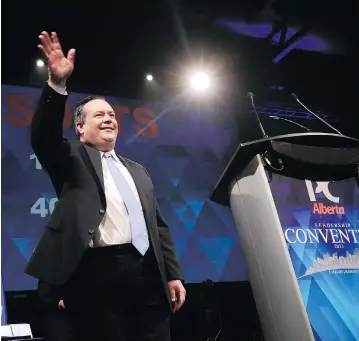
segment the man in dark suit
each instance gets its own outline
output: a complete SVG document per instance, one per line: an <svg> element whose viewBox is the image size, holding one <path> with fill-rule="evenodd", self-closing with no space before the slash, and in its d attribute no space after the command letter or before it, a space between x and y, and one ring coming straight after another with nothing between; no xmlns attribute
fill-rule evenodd
<svg viewBox="0 0 359 341"><path fill-rule="evenodd" d="M75 111L74 121L79 140L64 139L62 127L67 97L66 81L72 73L74 66L75 50L71 49L65 58L56 33L42 32L40 36L41 44L37 46L43 51L48 61L49 80L44 89L32 121L31 130L31 145L44 170L48 173L59 199L43 235L28 264L26 272L38 279L53 286L61 286L66 309L75 317L81 339L101 341L124 340L145 341L149 340L164 341L170 340L169 320L171 312L179 309L185 301L185 291L179 263L169 229L162 217L158 207L152 182L145 168L133 161L121 157L114 152L118 128L113 109L102 97L88 97L78 104Z"/></svg>

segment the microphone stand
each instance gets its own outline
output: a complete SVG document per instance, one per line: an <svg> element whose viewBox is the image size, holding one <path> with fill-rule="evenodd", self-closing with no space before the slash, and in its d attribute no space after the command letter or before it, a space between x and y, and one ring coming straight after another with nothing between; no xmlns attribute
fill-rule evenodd
<svg viewBox="0 0 359 341"><path fill-rule="evenodd" d="M282 160L280 158L276 158L276 160L275 161L273 160L274 156L267 150L263 152L262 157L263 161L271 168L276 171L280 171L284 168ZM263 136L262 138L268 138L268 136L265 131L259 118L259 116L255 107L254 102L254 95L252 92L248 92L246 96L250 98L252 108L253 108L258 124L262 132ZM275 162L279 165L276 168Z"/></svg>
<svg viewBox="0 0 359 341"><path fill-rule="evenodd" d="M307 108L299 99L296 94L292 93L291 96L295 100L306 110L312 115L316 118L320 120L322 122L327 126L333 130L338 134L343 136L343 134L327 122L319 116Z"/></svg>
<svg viewBox="0 0 359 341"><path fill-rule="evenodd" d="M247 95L250 99L252 109L253 108L257 122L262 132L263 136L263 138L268 138L268 135L266 134L264 129L260 120L256 109L254 103L254 94L252 92L248 92Z"/></svg>
<svg viewBox="0 0 359 341"><path fill-rule="evenodd" d="M311 130L303 125L300 124L294 121L284 118L276 116L268 116L272 119L278 120L282 120L296 125L308 131L309 132L311 132Z"/></svg>

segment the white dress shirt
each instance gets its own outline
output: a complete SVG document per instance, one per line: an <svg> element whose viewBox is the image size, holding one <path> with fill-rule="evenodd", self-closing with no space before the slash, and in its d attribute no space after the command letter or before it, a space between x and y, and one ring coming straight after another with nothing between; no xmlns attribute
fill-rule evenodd
<svg viewBox="0 0 359 341"><path fill-rule="evenodd" d="M98 152L101 154L101 158L103 171L104 185L107 209L98 231L94 239L94 247L118 244L131 243L131 227L128 212L120 193L107 165L106 158L103 157L104 152ZM119 170L124 176L135 195L136 199L140 202L140 199L133 178L127 169L118 158L113 150L111 152L113 158L115 159L116 165Z"/></svg>

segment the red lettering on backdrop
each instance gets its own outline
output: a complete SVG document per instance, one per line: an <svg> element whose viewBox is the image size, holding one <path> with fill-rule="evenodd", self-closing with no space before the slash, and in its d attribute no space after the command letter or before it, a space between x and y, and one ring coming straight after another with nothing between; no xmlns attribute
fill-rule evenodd
<svg viewBox="0 0 359 341"><path fill-rule="evenodd" d="M115 114L116 119L118 124L118 134L121 134L122 130L121 119L121 114L129 114L130 112L130 111L129 107L125 106L114 105L113 107Z"/></svg>
<svg viewBox="0 0 359 341"><path fill-rule="evenodd" d="M135 119L138 123L141 123L141 126L137 125L136 124L135 129L138 134L142 136L149 137L157 136L158 132L158 126L155 120L156 115L151 109L143 107L140 107L135 109L133 114Z"/></svg>
<svg viewBox="0 0 359 341"><path fill-rule="evenodd" d="M32 120L33 115L33 111L30 107L33 103L32 99L27 96L20 94L11 94L6 97L6 103L7 107L11 109L15 114L6 114L6 118L12 125L20 127L29 126Z"/></svg>
<svg viewBox="0 0 359 341"><path fill-rule="evenodd" d="M28 96L21 94L11 94L6 97L6 106L15 113L5 115L8 122L15 126L22 127L30 126L34 113L31 107L33 104L33 100ZM146 137L153 137L158 135L158 126L155 120L156 114L151 109L144 107L139 107L134 110L133 114L135 119L138 124L134 128L137 134ZM121 118L121 114L130 114L130 107L117 105L113 106L118 124L119 135L122 131ZM70 128L72 124L72 113L69 99L66 103L63 126L65 128Z"/></svg>

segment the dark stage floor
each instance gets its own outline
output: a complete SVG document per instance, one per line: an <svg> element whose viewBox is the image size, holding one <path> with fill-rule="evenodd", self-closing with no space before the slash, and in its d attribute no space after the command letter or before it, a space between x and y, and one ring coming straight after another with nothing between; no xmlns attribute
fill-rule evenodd
<svg viewBox="0 0 359 341"><path fill-rule="evenodd" d="M173 316L172 323L172 341L210 341L214 340L221 341L254 341L265 340L262 336L261 328L250 285L248 282L234 282L230 283L220 282L222 283L192 284L186 284L187 294L187 301L181 310ZM8 323L30 323L34 337L42 337L42 326L40 322L40 312L37 301L36 291L18 291L16 292L7 292L6 295L8 319Z"/></svg>

